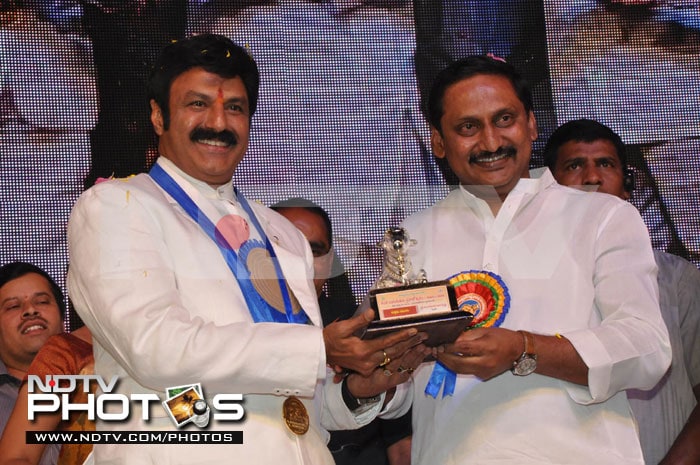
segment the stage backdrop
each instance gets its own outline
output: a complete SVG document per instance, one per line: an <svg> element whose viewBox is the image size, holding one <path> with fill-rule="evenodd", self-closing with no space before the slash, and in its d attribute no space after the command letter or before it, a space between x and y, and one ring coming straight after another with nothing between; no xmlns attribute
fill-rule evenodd
<svg viewBox="0 0 700 465"><path fill-rule="evenodd" d="M359 300L380 272L381 254L376 245L386 228L443 197L449 190L430 152L428 129L421 113L421 97L435 73L450 61L471 54L495 53L516 65L532 83L540 132L531 165L541 165L540 150L556 125L580 117L596 118L616 130L628 145L638 184L632 199L649 226L654 246L700 262L700 245L698 212L700 127L700 1L527 0L415 1L365 0L278 1L184 0L162 1L3 1L0 22L0 264L19 259L34 262L47 269L63 285L68 262L65 232L70 209L77 196L98 177L124 176L146 170L155 157L155 140L150 126L144 88L148 70L159 49L173 39L202 32L223 33L250 50L262 73L260 104L253 120L251 146L233 181L247 196L267 204L295 196L311 198L329 211L334 227L334 242Z"/></svg>

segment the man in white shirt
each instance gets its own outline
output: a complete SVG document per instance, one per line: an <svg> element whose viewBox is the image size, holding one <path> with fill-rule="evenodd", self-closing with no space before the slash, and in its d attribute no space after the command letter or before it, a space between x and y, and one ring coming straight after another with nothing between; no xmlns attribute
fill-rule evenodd
<svg viewBox="0 0 700 465"><path fill-rule="evenodd" d="M366 375L400 366L416 366L423 355L422 336L410 329L376 341L362 341L352 334L373 318L371 312L323 328L313 283L313 257L305 237L284 217L261 205L248 202L231 184L232 175L247 150L251 120L257 104L259 78L257 66L246 50L222 36L203 34L169 44L155 63L149 84L151 120L159 139L159 159L148 174L100 183L84 193L74 207L69 224L70 265L68 284L75 307L94 337L96 373L106 379L120 378L119 393L169 396L171 387L200 384L200 394L214 409L208 431L243 430L243 444L95 444L94 456L96 464L219 464L223 463L331 465L333 461L327 448L328 428L356 428L370 422L382 406L383 394L363 401L364 408L350 411L327 365L345 367ZM176 429L163 408L150 408L150 422L143 421L140 409L132 404L131 415L122 422L97 421L97 430L167 431ZM214 395L243 393L245 416L238 424L217 420ZM393 384L409 379L406 373L392 376Z"/></svg>
<svg viewBox="0 0 700 465"><path fill-rule="evenodd" d="M462 184L441 202L408 218L403 225L418 244L408 252L415 269L423 269L432 281L477 269L497 274L507 286L511 305L500 326L469 329L437 354L447 380L454 379L453 389L448 382L435 393L432 370L441 371L434 362L421 365L415 373L412 387L399 386L388 410L413 402L413 461L414 465L515 463L522 464L643 464L642 452L623 389L652 387L668 368L671 353L667 333L659 312L655 265L648 235L638 212L630 205L611 196L589 194L559 186L547 169L528 172L532 144L538 134L528 85L509 64L495 57L477 56L455 62L440 73L433 84L427 107L434 155L445 159Z"/></svg>
<svg viewBox="0 0 700 465"><path fill-rule="evenodd" d="M647 391L629 390L627 394L639 428L641 443L646 463L664 465L700 462L700 446L697 439L700 432L700 340L697 336L700 331L700 272L695 265L673 254L654 250L654 256L659 269L658 280L661 313L668 330L674 356L668 372L654 388ZM555 130L547 143L544 156L545 162L557 181L562 184L614 195L628 201L634 188L634 173L627 168L625 146L619 135L608 127L594 120L580 119L567 122Z"/></svg>

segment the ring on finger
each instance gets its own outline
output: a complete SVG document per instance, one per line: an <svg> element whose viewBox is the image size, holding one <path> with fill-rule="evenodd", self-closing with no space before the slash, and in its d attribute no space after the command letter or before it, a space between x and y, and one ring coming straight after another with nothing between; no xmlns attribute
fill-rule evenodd
<svg viewBox="0 0 700 465"><path fill-rule="evenodd" d="M393 372L387 368L386 367L383 371L383 374L388 377L392 376L393 374Z"/></svg>
<svg viewBox="0 0 700 465"><path fill-rule="evenodd" d="M404 368L403 366L399 366L397 370L398 373L403 373L405 372L410 374L414 372L414 368Z"/></svg>
<svg viewBox="0 0 700 465"><path fill-rule="evenodd" d="M377 366L382 367L383 367L387 365L391 360L387 353L383 350L382 351L383 357L383 361Z"/></svg>

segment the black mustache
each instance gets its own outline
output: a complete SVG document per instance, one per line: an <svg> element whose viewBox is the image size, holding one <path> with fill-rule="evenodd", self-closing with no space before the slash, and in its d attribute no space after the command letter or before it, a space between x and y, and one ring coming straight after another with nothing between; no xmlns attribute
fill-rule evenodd
<svg viewBox="0 0 700 465"><path fill-rule="evenodd" d="M231 146L237 144L237 136L232 132L227 130L217 131L211 129L198 127L193 130L190 135L190 139L194 142L198 142L204 140L216 140Z"/></svg>
<svg viewBox="0 0 700 465"><path fill-rule="evenodd" d="M486 158L504 155L508 157L514 157L517 152L516 148L512 146L507 146L505 147L500 147L496 151L492 152L488 151L482 151L470 156L470 163L478 162L482 158Z"/></svg>

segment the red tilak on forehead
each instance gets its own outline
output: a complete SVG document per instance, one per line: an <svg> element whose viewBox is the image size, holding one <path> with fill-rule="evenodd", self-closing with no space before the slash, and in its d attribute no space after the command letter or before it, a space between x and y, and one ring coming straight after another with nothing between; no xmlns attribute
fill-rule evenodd
<svg viewBox="0 0 700 465"><path fill-rule="evenodd" d="M217 102L219 103L223 103L223 91L221 87L218 90L217 98Z"/></svg>

